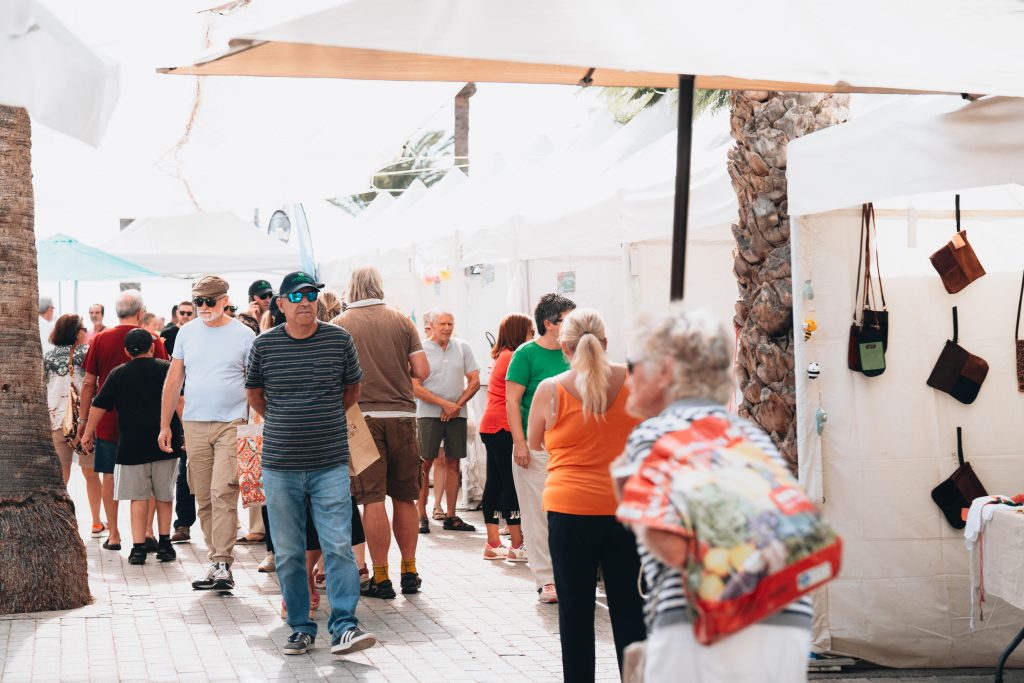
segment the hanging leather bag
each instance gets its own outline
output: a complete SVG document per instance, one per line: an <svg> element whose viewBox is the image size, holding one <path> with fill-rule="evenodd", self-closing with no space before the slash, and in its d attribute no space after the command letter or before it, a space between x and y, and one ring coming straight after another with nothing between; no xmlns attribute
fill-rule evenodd
<svg viewBox="0 0 1024 683"><path fill-rule="evenodd" d="M63 419L61 425L61 435L66 443L76 451L77 431L79 422L80 396L74 381L74 368L73 364L75 345L73 344L69 352L68 373L69 391Z"/></svg>
<svg viewBox="0 0 1024 683"><path fill-rule="evenodd" d="M1022 283L1019 297L1015 335L1016 372L1017 376L1017 386L1019 392L1024 392L1024 340L1019 339L1019 328L1021 313L1021 305L1024 300L1024 277L1022 277Z"/></svg>
<svg viewBox="0 0 1024 683"><path fill-rule="evenodd" d="M945 480L932 490L931 497L941 510L947 521L954 529L963 529L966 525L963 515L963 510L970 507L973 499L989 495L969 463L965 461L963 453L961 428L957 426L957 447L959 467Z"/></svg>
<svg viewBox="0 0 1024 683"><path fill-rule="evenodd" d="M989 371L989 365L985 360L963 349L958 343L958 327L957 306L952 308L954 334L952 340L947 340L943 349L927 381L928 386L950 394L954 398L965 404L970 404L975 400Z"/></svg>
<svg viewBox="0 0 1024 683"><path fill-rule="evenodd" d="M859 257L857 283L855 290L854 315L848 342L848 368L868 376L877 376L885 371L885 353L888 337L888 314L880 270L877 248L877 233L873 205L869 203L862 206L861 236L861 251ZM871 252L873 235L875 244L874 268L877 273L878 288L882 306L881 311L873 308L874 294ZM861 285L864 291L861 299Z"/></svg>
<svg viewBox="0 0 1024 683"><path fill-rule="evenodd" d="M959 292L972 282L987 274L967 239L967 231L961 229L960 203L960 197L958 193L955 198L956 233L948 243L930 256L930 261L940 277L947 292L951 294Z"/></svg>

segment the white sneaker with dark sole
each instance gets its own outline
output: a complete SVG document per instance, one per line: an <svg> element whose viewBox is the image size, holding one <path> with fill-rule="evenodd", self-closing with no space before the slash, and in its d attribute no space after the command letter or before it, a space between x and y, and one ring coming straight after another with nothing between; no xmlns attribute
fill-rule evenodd
<svg viewBox="0 0 1024 683"><path fill-rule="evenodd" d="M486 543L483 552L483 559L488 560L504 560L508 555L509 548L507 546L501 545L494 547Z"/></svg>
<svg viewBox="0 0 1024 683"><path fill-rule="evenodd" d="M331 653L336 655L349 654L367 649L375 645L377 642L375 635L364 631L357 626L346 631L339 637L332 641L331 649Z"/></svg>

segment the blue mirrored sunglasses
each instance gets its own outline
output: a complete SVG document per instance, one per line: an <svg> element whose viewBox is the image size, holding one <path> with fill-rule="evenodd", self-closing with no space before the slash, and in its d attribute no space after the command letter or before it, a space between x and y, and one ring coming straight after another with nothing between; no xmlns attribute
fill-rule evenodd
<svg viewBox="0 0 1024 683"><path fill-rule="evenodd" d="M319 291L313 290L314 291L300 292L292 292L286 295L289 302L296 303L302 302L303 296L310 302L314 302L318 299Z"/></svg>

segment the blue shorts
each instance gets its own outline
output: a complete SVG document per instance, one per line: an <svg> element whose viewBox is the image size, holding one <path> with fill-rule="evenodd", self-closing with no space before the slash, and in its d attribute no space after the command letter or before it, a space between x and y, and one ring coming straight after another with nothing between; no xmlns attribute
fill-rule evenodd
<svg viewBox="0 0 1024 683"><path fill-rule="evenodd" d="M113 474L116 461L117 443L96 438L95 443L94 469L95 473Z"/></svg>

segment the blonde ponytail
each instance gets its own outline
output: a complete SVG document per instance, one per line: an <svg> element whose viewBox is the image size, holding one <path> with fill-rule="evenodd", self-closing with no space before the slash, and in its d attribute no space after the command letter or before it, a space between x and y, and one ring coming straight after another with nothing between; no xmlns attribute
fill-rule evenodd
<svg viewBox="0 0 1024 683"><path fill-rule="evenodd" d="M610 382L611 368L604 346L606 342L604 322L599 313L592 309L576 309L565 318L562 325L560 339L572 353L571 369L576 373L575 386L582 400L584 415L603 415L607 408L607 394Z"/></svg>

